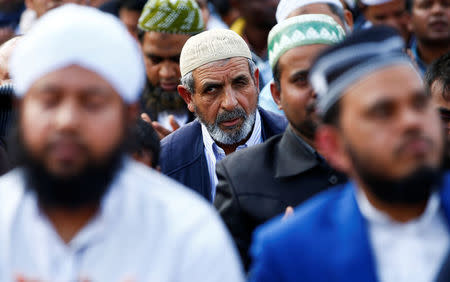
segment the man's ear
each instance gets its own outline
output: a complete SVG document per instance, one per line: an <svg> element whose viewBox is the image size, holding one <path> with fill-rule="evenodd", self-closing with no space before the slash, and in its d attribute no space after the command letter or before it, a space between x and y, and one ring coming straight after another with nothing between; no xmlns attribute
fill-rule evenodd
<svg viewBox="0 0 450 282"><path fill-rule="evenodd" d="M344 14L345 20L350 29L353 30L354 21L352 13L347 9L344 9Z"/></svg>
<svg viewBox="0 0 450 282"><path fill-rule="evenodd" d="M278 109L283 110L282 108L281 99L281 89L279 89L275 83L276 82L271 82L270 87L271 92L273 99L278 106Z"/></svg>
<svg viewBox="0 0 450 282"><path fill-rule="evenodd" d="M177 89L179 94L185 102L187 104L189 111L194 112L195 112L195 108L192 99L192 94L187 88L182 85L178 85Z"/></svg>
<svg viewBox="0 0 450 282"><path fill-rule="evenodd" d="M330 125L321 125L318 129L315 136L315 143L317 147L318 152L323 156L332 167L344 173L349 174L351 171L352 164L350 160L346 151L344 142L338 128Z"/></svg>
<svg viewBox="0 0 450 282"><path fill-rule="evenodd" d="M260 82L259 77L259 69L256 69L253 75L254 77L255 84L257 89L259 90L259 86Z"/></svg>

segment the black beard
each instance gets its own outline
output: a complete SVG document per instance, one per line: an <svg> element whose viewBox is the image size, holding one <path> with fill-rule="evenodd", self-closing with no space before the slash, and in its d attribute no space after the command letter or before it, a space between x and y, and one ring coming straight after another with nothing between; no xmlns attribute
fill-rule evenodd
<svg viewBox="0 0 450 282"><path fill-rule="evenodd" d="M308 120L304 120L301 124L292 124L296 130L302 134L305 137L309 139L314 140L316 131L317 131L318 126L317 122L316 122L311 119L306 119Z"/></svg>
<svg viewBox="0 0 450 282"><path fill-rule="evenodd" d="M78 174L66 177L56 175L48 171L42 161L33 157L25 147L16 129L10 140L16 139L13 151L18 164L24 168L26 188L36 193L40 206L48 208L61 208L71 210L75 210L87 206L99 204L102 198L107 192L109 187L115 176L123 164L124 148L122 144L116 148L103 160L99 161L89 160L84 168Z"/></svg>
<svg viewBox="0 0 450 282"><path fill-rule="evenodd" d="M440 188L443 175L442 169L424 165L416 169L408 175L398 179L389 178L384 175L369 168L363 160L351 149L347 148L357 174L361 180L371 192L380 200L386 203L393 204L401 204L412 205L422 203L427 200L434 191Z"/></svg>
<svg viewBox="0 0 450 282"><path fill-rule="evenodd" d="M148 81L146 87L141 97L140 102L142 110L148 114L153 119L157 119L157 115L161 112L166 111L187 111L187 106L182 97L178 94L177 90L166 92L161 87L152 85Z"/></svg>
<svg viewBox="0 0 450 282"><path fill-rule="evenodd" d="M314 140L316 131L317 131L318 125L319 127L318 121L314 120L313 116L315 109L315 103L311 103L305 108L307 118L302 122L299 124L291 123L295 129L308 139Z"/></svg>

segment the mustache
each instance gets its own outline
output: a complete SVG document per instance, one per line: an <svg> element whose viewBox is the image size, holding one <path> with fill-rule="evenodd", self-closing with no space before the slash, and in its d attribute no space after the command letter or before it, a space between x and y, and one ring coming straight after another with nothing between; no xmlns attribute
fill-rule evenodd
<svg viewBox="0 0 450 282"><path fill-rule="evenodd" d="M44 149L47 152L51 150L59 145L64 144L70 144L75 146L79 148L83 151L85 152L89 152L89 150L87 146L79 136L74 134L58 134L53 136L52 136L49 141L45 144Z"/></svg>
<svg viewBox="0 0 450 282"><path fill-rule="evenodd" d="M247 116L246 112L245 111L242 107L238 107L231 111L225 111L218 114L216 120L216 125L220 123L235 119L240 118L246 118Z"/></svg>
<svg viewBox="0 0 450 282"><path fill-rule="evenodd" d="M307 103L306 110L307 114L311 114L311 113L315 112L316 108L316 104L317 104L315 100L314 102L312 102L308 104Z"/></svg>
<svg viewBox="0 0 450 282"><path fill-rule="evenodd" d="M432 148L435 144L432 139L427 136L423 135L423 134L416 131L406 135L404 139L400 143L397 147L394 153L397 155L400 155L410 143L418 141L422 141L426 143Z"/></svg>

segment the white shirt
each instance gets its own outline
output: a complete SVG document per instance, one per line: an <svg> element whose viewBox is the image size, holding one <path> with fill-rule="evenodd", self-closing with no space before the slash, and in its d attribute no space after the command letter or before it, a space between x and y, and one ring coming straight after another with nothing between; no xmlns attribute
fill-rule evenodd
<svg viewBox="0 0 450 282"><path fill-rule="evenodd" d="M393 221L387 214L381 212L371 205L363 192L358 190L357 193L357 202L361 212L364 217L368 222L370 240L375 257L376 266L378 277L381 282L429 282L435 280L448 251L449 247L449 233L446 219L440 204L439 194L433 194L429 200L425 212L418 218L406 223L401 223Z"/></svg>
<svg viewBox="0 0 450 282"><path fill-rule="evenodd" d="M216 186L218 182L216 171L216 163L226 157L224 150L217 145L210 135L206 127L202 123L201 127L204 146L204 152L206 157L210 179L211 187L211 198L213 202L215 197L216 191ZM237 151L263 142L262 138L261 129L261 118L258 110L256 110L255 122L252 133L250 137L245 144L238 146L236 150Z"/></svg>
<svg viewBox="0 0 450 282"><path fill-rule="evenodd" d="M153 281L157 282L202 281L244 281L237 254L229 236L216 213L209 204L190 191L164 176L132 161L128 160L113 182L108 193L104 197L97 217L81 229L68 245L63 242L47 219L38 208L35 194L24 188L22 170L15 170L0 179L0 281L13 281L14 275L20 274L29 279L36 279L40 281L77 281L81 277L90 281Z"/></svg>

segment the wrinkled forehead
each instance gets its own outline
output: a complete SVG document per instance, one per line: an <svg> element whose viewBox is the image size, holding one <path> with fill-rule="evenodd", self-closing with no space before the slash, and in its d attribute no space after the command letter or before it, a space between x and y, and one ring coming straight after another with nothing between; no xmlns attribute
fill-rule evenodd
<svg viewBox="0 0 450 282"><path fill-rule="evenodd" d="M227 76L233 76L243 74L247 75L251 75L249 65L248 59L243 57L234 57L226 59L214 61L201 66L194 70L193 74L195 78L204 79L218 79L223 78Z"/></svg>

